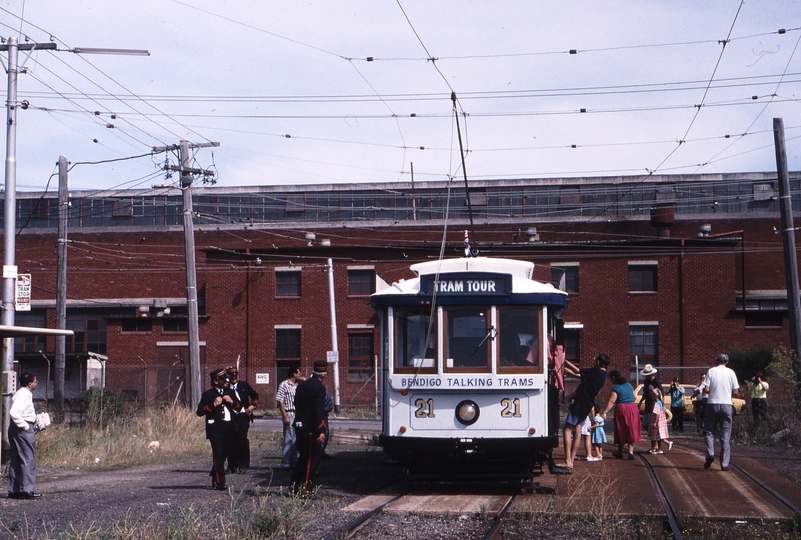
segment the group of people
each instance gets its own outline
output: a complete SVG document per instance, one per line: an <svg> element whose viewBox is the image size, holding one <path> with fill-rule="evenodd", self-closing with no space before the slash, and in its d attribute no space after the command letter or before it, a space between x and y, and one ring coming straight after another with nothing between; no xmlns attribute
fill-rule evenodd
<svg viewBox="0 0 801 540"><path fill-rule="evenodd" d="M245 381L240 381L238 367L232 366L227 368L219 368L210 372L211 388L203 393L197 408L197 415L205 418L206 437L210 442L212 450L212 468L210 472L212 489L226 490L226 473L241 473L250 466L250 455L248 433L250 424L253 418L253 412L258 404L259 394Z"/></svg>
<svg viewBox="0 0 801 540"><path fill-rule="evenodd" d="M571 399L564 425L563 437L565 456L565 463L557 468L557 472L571 473L584 434L588 462L602 459L601 441L606 442L598 431L602 431L608 413L614 408L614 442L618 449L611 454L616 458L634 460L634 445L642 440L643 427L647 432L651 443L650 454L661 454L672 449L674 443L669 439L668 422L674 420L674 430L683 431L683 419L675 423L676 417L682 415L684 390L675 377L667 393L663 392L662 384L657 377L658 370L648 363L640 373L644 377L642 398L637 402L632 385L619 370L608 371L610 360L606 354L596 356L593 367L580 369L568 361L564 360L564 372L579 377L580 381ZM728 471L730 460L730 441L733 412L732 397L740 388L735 372L728 367L729 358L725 353L715 357L715 367L709 369L695 390L704 408L703 427L706 446L704 468L709 469L715 460L714 439L716 430L720 425L720 458L721 470ZM760 373L749 382L752 398L752 408L755 420L766 411L765 394L769 387ZM595 415L595 400L608 378L613 383L609 398L600 414ZM644 406L644 415L640 416L640 401ZM598 447L590 449L590 443Z"/></svg>

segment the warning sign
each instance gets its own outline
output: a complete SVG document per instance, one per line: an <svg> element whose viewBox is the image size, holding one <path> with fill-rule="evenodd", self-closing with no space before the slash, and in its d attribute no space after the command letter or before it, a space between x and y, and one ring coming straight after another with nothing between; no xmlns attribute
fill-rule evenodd
<svg viewBox="0 0 801 540"><path fill-rule="evenodd" d="M15 311L31 311L31 274L18 274L16 279L15 300Z"/></svg>

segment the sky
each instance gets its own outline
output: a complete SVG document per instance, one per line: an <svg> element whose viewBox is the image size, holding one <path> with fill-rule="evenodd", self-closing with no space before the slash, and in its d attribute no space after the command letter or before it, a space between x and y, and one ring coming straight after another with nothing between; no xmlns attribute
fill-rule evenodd
<svg viewBox="0 0 801 540"><path fill-rule="evenodd" d="M178 163L176 152L152 152L153 148L177 145L183 139L201 146L192 150L192 166L212 171L217 186L289 186L319 184L407 182L480 180L776 171L773 118L783 118L789 170L801 170L801 0L746 2L741 0L605 1L337 0L331 1L215 0L0 0L0 37L58 45L58 51L19 52L19 65L28 69L18 77L18 102L28 101L27 109L17 111L17 189L23 191L56 190L58 156L65 155L70 163L69 184L72 189L150 189L177 183L163 168ZM79 54L71 51L83 47L150 51L150 56Z"/></svg>

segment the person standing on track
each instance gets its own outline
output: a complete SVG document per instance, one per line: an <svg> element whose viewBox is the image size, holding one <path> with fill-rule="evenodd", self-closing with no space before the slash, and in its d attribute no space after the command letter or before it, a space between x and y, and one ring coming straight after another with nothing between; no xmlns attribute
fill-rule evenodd
<svg viewBox="0 0 801 540"><path fill-rule="evenodd" d="M710 368L707 373L703 390L708 396L706 407L704 425L704 432L706 447L706 458L704 464L704 469L709 469L714 461L714 439L716 427L720 423L721 471L728 471L730 459L730 441L733 413L732 396L734 392L739 390L739 384L735 372L728 367L729 357L725 354L718 354L715 359L716 367Z"/></svg>
<svg viewBox="0 0 801 540"><path fill-rule="evenodd" d="M210 475L212 479L212 489L226 490L225 462L230 452L231 444L234 438L233 417L235 413L233 393L228 386L228 378L223 367L210 372L212 388L203 393L196 412L198 416L205 416L205 422L206 438L210 441L213 461Z"/></svg>
<svg viewBox="0 0 801 540"><path fill-rule="evenodd" d="M289 367L287 373L287 378L281 382L276 394L276 400L277 406L282 415L283 423L283 439L281 468L286 470L294 468L297 462L298 456L298 452L296 442L296 432L293 424L295 416L295 395L297 386L303 379L300 368L298 367Z"/></svg>
<svg viewBox="0 0 801 540"><path fill-rule="evenodd" d="M670 411L673 417L672 422L672 428L674 433L683 433L684 431L683 415L684 411L684 405L683 401L685 394L685 389L679 383L678 377L674 377L669 389L670 405Z"/></svg>
<svg viewBox="0 0 801 540"><path fill-rule="evenodd" d="M580 369L567 360L564 361L564 368L566 372L581 378L569 407L567 416L564 424L563 437L565 456L565 467L572 470L575 457L581 444L581 424L590 413L596 397L605 383L607 367L611 364L607 354L600 354L595 359L595 367Z"/></svg>
<svg viewBox="0 0 801 540"><path fill-rule="evenodd" d="M299 455L298 461L292 475L291 493L298 495L314 494L314 483L322 456L325 439L326 418L325 403L326 388L323 384L323 380L327 373L328 365L326 361L315 361L313 365L313 376L298 384L295 395L295 418L294 423L297 439L297 444Z"/></svg>

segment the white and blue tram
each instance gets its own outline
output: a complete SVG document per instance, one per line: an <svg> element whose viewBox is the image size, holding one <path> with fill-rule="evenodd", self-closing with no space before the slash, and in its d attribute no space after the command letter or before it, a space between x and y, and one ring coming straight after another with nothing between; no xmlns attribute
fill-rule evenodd
<svg viewBox="0 0 801 540"><path fill-rule="evenodd" d="M371 296L381 320L383 390L382 394L383 416L380 442L387 455L403 464L407 471L415 474L454 477L464 474L471 476L487 474L495 478L505 474L526 479L542 473L543 463L553 463L551 453L558 444L558 393L548 382L548 350L568 298L565 292L533 279L534 263L500 258L472 257L424 262L410 266L417 278L399 281Z"/></svg>

